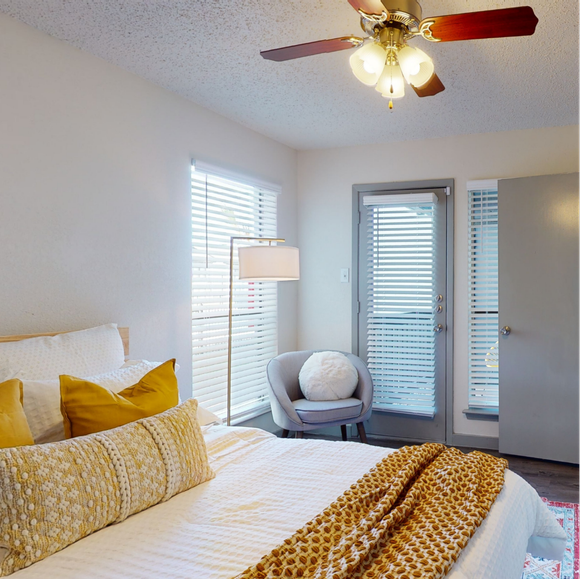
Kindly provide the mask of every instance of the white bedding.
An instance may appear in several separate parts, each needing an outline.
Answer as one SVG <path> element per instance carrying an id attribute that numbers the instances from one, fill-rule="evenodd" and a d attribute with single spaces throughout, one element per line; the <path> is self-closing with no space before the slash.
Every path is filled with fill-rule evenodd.
<path id="1" fill-rule="evenodd" d="M 362 444 L 309 440 L 281 439 L 258 429 L 234 428 L 214 425 L 204 428 L 211 463 L 217 476 L 212 480 L 82 540 L 38 563 L 13 575 L 18 579 L 122 579 L 230 579 L 258 560 L 327 506 L 391 450 Z M 566 535 L 533 489 L 517 475 L 507 470 L 504 487 L 488 515 L 448 575 L 450 579 L 520 579 L 529 536 L 537 537 L 532 541 L 538 557 L 545 546 L 563 548 Z"/>

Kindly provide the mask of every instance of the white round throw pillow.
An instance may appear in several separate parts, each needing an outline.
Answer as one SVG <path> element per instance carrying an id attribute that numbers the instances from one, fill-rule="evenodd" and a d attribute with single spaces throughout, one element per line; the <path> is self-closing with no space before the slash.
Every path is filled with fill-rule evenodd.
<path id="1" fill-rule="evenodd" d="M 339 352 L 326 351 L 312 354 L 303 365 L 299 374 L 299 384 L 302 392 L 306 399 L 315 401 L 344 399 L 352 396 L 358 383 L 358 373 L 355 367 L 345 355 Z"/>

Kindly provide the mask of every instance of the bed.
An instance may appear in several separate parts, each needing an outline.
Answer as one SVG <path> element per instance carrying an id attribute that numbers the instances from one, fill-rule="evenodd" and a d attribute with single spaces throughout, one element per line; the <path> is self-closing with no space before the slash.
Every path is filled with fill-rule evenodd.
<path id="1" fill-rule="evenodd" d="M 74 578 L 181 579 L 230 579 L 254 564 L 318 513 L 392 450 L 353 442 L 337 442 L 317 440 L 282 439 L 259 429 L 232 427 L 211 423 L 202 426 L 211 466 L 216 474 L 215 478 L 116 524 L 94 533 L 59 552 L 14 574 L 18 579 Z M 447 576 L 451 579 L 517 579 L 521 576 L 526 550 L 537 556 L 556 558 L 565 545 L 565 534 L 532 487 L 508 469 L 505 476 L 505 484 L 487 516 Z"/>

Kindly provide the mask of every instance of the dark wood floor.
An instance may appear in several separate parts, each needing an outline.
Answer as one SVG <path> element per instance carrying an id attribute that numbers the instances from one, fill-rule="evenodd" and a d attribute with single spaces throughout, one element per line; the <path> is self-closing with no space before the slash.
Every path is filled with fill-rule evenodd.
<path id="1" fill-rule="evenodd" d="M 507 459 L 511 470 L 523 478 L 537 491 L 540 496 L 552 501 L 579 503 L 579 466 L 556 462 L 507 455 L 503 455 L 496 451 L 484 451 L 489 454 Z M 397 441 L 376 439 L 369 437 L 368 442 L 373 445 L 394 448 L 398 448 L 410 443 Z M 324 437 L 305 434 L 305 438 L 326 438 L 334 440 L 339 439 L 334 437 Z M 457 447 L 464 452 L 470 452 L 474 448 Z"/>

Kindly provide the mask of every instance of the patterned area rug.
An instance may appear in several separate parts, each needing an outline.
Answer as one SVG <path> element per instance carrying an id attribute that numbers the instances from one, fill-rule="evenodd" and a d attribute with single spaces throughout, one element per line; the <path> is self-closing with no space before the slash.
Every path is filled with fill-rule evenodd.
<path id="1" fill-rule="evenodd" d="M 555 502 L 542 499 L 553 513 L 566 532 L 568 537 L 565 555 L 563 561 L 555 561 L 539 558 L 535 558 L 528 554 L 525 561 L 522 579 L 579 579 L 579 504 Z"/>

